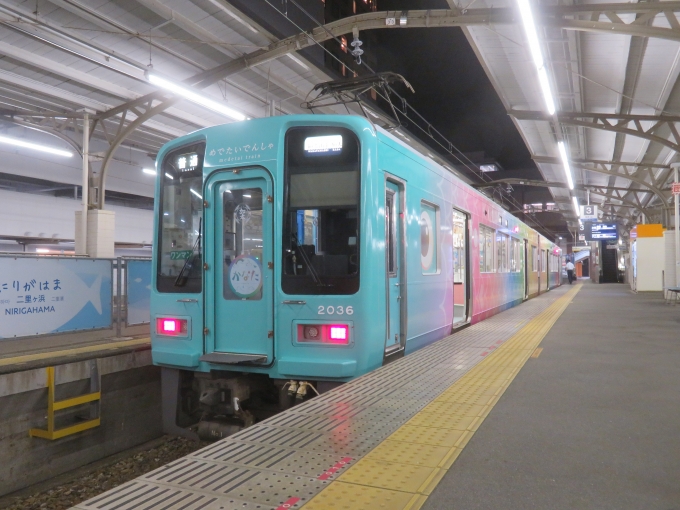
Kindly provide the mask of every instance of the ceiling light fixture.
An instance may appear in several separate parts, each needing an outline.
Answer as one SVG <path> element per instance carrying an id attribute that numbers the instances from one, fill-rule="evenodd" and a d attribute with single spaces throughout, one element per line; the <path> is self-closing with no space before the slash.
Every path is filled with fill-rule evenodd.
<path id="1" fill-rule="evenodd" d="M 156 74 L 151 72 L 147 72 L 147 78 L 150 83 L 173 93 L 191 101 L 204 107 L 227 116 L 235 120 L 241 121 L 246 120 L 246 116 L 243 114 L 216 101 L 196 93 L 185 86 L 176 83 L 161 77 Z"/>
<path id="2" fill-rule="evenodd" d="M 143 173 L 151 175 L 155 175 L 157 174 L 156 170 L 149 168 L 144 168 L 142 169 Z"/>
<path id="3" fill-rule="evenodd" d="M 192 193 L 200 199 L 204 198 L 198 193 L 198 192 L 191 188 L 190 187 L 190 192 Z"/>
<path id="4" fill-rule="evenodd" d="M 0 136 L 0 143 L 6 144 L 52 154 L 64 157 L 72 157 L 73 153 L 72 152 L 55 148 L 38 144 L 32 143 L 17 139 L 8 137 Z"/>
<path id="5" fill-rule="evenodd" d="M 556 112 L 555 104 L 551 90 L 546 68 L 544 62 L 529 0 L 518 0 L 518 4 L 525 33 L 529 44 L 529 48 L 536 68 L 538 73 L 540 87 L 541 87 L 548 113 L 552 115 Z"/>
<path id="6" fill-rule="evenodd" d="M 577 218 L 580 218 L 580 210 L 578 201 L 577 197 L 572 197 L 573 204 L 574 206 L 574 210 L 576 214 Z"/>
<path id="7" fill-rule="evenodd" d="M 558 148 L 563 165 L 564 172 L 565 172 L 569 189 L 572 190 L 574 189 L 574 185 L 572 173 L 567 156 L 566 149 L 563 141 L 558 141 Z"/>
<path id="8" fill-rule="evenodd" d="M 165 176 L 172 180 L 174 180 L 174 177 L 168 173 L 166 171 Z"/>

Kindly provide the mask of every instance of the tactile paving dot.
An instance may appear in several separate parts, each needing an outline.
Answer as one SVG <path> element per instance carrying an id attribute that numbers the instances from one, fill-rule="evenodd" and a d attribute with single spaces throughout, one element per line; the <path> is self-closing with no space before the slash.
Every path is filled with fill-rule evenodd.
<path id="1" fill-rule="evenodd" d="M 438 467 L 451 451 L 451 447 L 423 444 L 418 444 L 406 443 L 390 440 L 386 440 L 367 455 L 374 460 L 378 460 L 430 467 Z"/>
<path id="2" fill-rule="evenodd" d="M 423 411 L 409 421 L 409 425 L 457 430 L 461 431 L 468 430 L 477 421 L 478 417 L 474 416 L 466 416 L 453 413 L 443 414 L 437 411 Z"/>
<path id="3" fill-rule="evenodd" d="M 378 509 L 391 510 L 401 510 L 411 507 L 412 500 L 422 500 L 422 496 L 408 493 L 346 483 L 338 481 L 328 487 L 305 505 L 304 510 L 374 510 Z"/>
<path id="4" fill-rule="evenodd" d="M 456 446 L 457 443 L 466 432 L 450 429 L 434 428 L 420 427 L 408 425 L 404 425 L 389 438 L 391 439 L 403 442 L 420 443 L 451 447 Z"/>
<path id="5" fill-rule="evenodd" d="M 337 479 L 344 482 L 415 493 L 437 472 L 437 468 L 398 463 L 387 462 L 379 460 L 373 460 L 370 454 Z"/>
<path id="6" fill-rule="evenodd" d="M 485 406 L 443 401 L 433 401 L 420 413 L 437 413 L 441 415 L 472 416 L 472 417 L 479 416 L 481 412 L 485 409 Z"/>

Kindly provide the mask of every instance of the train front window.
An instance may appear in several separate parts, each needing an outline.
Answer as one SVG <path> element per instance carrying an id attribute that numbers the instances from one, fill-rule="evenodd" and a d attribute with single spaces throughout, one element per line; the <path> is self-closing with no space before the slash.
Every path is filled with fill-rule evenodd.
<path id="1" fill-rule="evenodd" d="M 202 194 L 203 172 L 203 159 L 205 144 L 201 143 L 175 150 L 167 155 L 159 169 L 159 177 L 161 181 L 158 257 L 157 288 L 158 292 L 195 293 L 200 292 L 202 288 L 202 221 L 203 199 Z"/>
<path id="2" fill-rule="evenodd" d="M 282 287 L 286 294 L 352 294 L 359 290 L 359 208 L 360 186 L 360 155 L 358 139 L 350 130 L 339 128 L 315 128 L 293 128 L 286 135 L 286 146 L 283 235 L 283 264 Z"/>

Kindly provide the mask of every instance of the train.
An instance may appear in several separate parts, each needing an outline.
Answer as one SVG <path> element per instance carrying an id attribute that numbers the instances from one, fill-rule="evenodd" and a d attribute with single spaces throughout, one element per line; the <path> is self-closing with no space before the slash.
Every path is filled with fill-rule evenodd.
<path id="1" fill-rule="evenodd" d="M 165 144 L 158 154 L 151 301 L 151 337 L 153 362 L 162 368 L 163 418 L 166 432 L 222 438 L 264 417 L 348 381 L 561 284 L 560 248 L 443 166 L 392 133 L 356 115 L 289 115 L 254 119 L 202 129 Z"/>

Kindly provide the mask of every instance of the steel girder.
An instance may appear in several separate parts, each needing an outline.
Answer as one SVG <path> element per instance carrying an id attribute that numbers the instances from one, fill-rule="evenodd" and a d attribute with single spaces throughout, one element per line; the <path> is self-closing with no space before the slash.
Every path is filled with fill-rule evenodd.
<path id="1" fill-rule="evenodd" d="M 270 44 L 267 48 L 258 50 L 206 71 L 199 73 L 183 82 L 196 88 L 204 88 L 228 76 L 310 46 L 322 43 L 334 37 L 351 33 L 354 28 L 358 30 L 479 26 L 494 24 L 515 24 L 520 21 L 516 9 L 492 9 L 449 9 L 367 13 L 342 19 Z M 538 24 L 574 30 L 607 33 L 613 32 L 648 37 L 658 37 L 680 41 L 680 26 L 674 13 L 680 13 L 680 2 L 664 2 L 656 6 L 652 4 L 615 4 L 581 5 L 562 7 L 543 7 L 537 18 Z M 113 152 L 134 129 L 148 119 L 174 104 L 176 100 L 157 91 L 108 111 L 103 115 L 115 115 L 135 107 L 144 107 L 142 115 L 122 129 L 104 158 L 98 177 L 100 191 L 98 207 L 103 208 L 105 177 Z M 668 29 L 640 25 L 641 20 L 646 22 L 662 13 L 671 23 L 672 28 Z M 622 22 L 619 15 L 627 13 L 645 13 L 634 22 L 627 24 Z M 407 19 L 406 25 L 395 22 L 403 13 Z M 576 18 L 580 15 L 589 16 L 588 22 Z M 600 21 L 603 15 L 607 21 Z"/>

